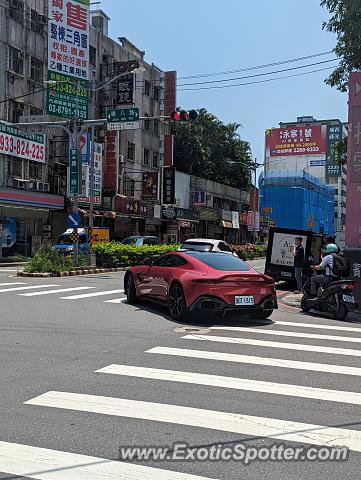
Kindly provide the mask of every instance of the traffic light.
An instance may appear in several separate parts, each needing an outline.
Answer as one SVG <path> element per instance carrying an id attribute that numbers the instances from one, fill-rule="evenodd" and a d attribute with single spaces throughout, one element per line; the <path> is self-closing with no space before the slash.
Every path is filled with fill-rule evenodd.
<path id="1" fill-rule="evenodd" d="M 198 116 L 198 112 L 195 110 L 186 111 L 182 110 L 183 111 L 176 111 L 172 112 L 170 116 L 171 120 L 176 121 L 174 122 L 181 121 L 192 121 L 196 120 Z"/>

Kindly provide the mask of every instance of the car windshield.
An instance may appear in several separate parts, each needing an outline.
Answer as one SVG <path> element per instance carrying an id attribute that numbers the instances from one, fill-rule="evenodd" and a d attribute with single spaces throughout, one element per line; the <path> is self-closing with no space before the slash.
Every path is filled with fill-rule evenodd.
<path id="1" fill-rule="evenodd" d="M 128 245 L 139 245 L 141 241 L 142 240 L 138 237 L 130 237 L 123 240 L 122 243 Z"/>
<path id="2" fill-rule="evenodd" d="M 69 246 L 73 245 L 73 243 L 70 238 L 70 235 L 68 234 L 62 234 L 59 238 L 57 242 L 57 245 L 69 245 Z M 79 240 L 78 243 L 81 244 L 87 243 L 87 239 L 86 235 L 82 234 L 79 236 Z"/>
<path id="3" fill-rule="evenodd" d="M 212 268 L 217 270 L 230 271 L 249 271 L 250 269 L 249 265 L 239 258 L 225 253 L 207 252 L 194 252 L 190 251 L 186 253 L 193 256 L 198 260 Z"/>
<path id="4" fill-rule="evenodd" d="M 205 252 L 211 252 L 213 247 L 213 244 L 205 242 L 185 242 L 181 247 L 182 250 L 187 249 L 191 250 L 195 250 Z"/>

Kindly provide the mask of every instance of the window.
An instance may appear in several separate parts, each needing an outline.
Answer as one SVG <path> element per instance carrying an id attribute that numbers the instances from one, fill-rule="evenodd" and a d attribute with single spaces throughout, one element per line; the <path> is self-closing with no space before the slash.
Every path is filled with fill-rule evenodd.
<path id="1" fill-rule="evenodd" d="M 33 161 L 29 161 L 29 179 L 38 180 L 42 180 L 43 176 L 42 174 L 43 174 L 42 164 Z"/>
<path id="2" fill-rule="evenodd" d="M 19 74 L 22 75 L 24 74 L 24 53 L 17 49 L 12 47 L 9 47 L 9 70 L 10 70 Z"/>
<path id="3" fill-rule="evenodd" d="M 172 256 L 174 255 L 167 254 L 169 255 L 165 255 L 156 260 L 153 264 L 154 266 L 167 267 L 171 267 L 172 265 Z"/>
<path id="4" fill-rule="evenodd" d="M 135 144 L 133 142 L 129 142 L 128 140 L 128 159 L 134 161 L 135 161 Z"/>
<path id="5" fill-rule="evenodd" d="M 89 63 L 95 66 L 96 66 L 96 56 L 97 52 L 95 47 L 90 46 L 89 51 Z"/>
<path id="6" fill-rule="evenodd" d="M 20 159 L 14 159 L 12 160 L 8 160 L 8 164 L 7 171 L 8 169 L 8 174 L 15 177 L 22 178 L 22 165 L 23 161 Z"/>
<path id="7" fill-rule="evenodd" d="M 245 271 L 249 271 L 250 267 L 242 260 L 232 255 L 212 252 L 196 252 L 189 250 L 187 254 L 194 257 L 197 260 L 207 265 L 212 268 L 217 270 L 228 271 L 236 271 L 240 272 Z"/>
<path id="8" fill-rule="evenodd" d="M 144 148 L 143 161 L 144 165 L 150 165 L 150 153 L 149 149 Z"/>
<path id="9" fill-rule="evenodd" d="M 182 266 L 187 265 L 187 263 L 185 259 L 177 255 L 172 255 L 173 259 L 172 260 L 172 266 L 174 267 L 178 267 Z"/>
<path id="10" fill-rule="evenodd" d="M 151 237 L 147 238 L 144 238 L 143 243 L 143 245 L 159 245 L 161 243 L 159 239 L 155 237 Z"/>
<path id="11" fill-rule="evenodd" d="M 230 252 L 232 251 L 228 244 L 224 242 L 220 242 L 218 246 L 219 250 L 220 250 L 224 252 Z"/>
<path id="12" fill-rule="evenodd" d="M 145 80 L 144 87 L 144 94 L 148 96 L 150 96 L 151 87 L 151 83 L 149 81 Z"/>
<path id="13" fill-rule="evenodd" d="M 160 97 L 160 92 L 161 88 L 158 86 L 154 86 L 153 93 L 153 98 L 157 101 L 159 101 Z"/>
<path id="14" fill-rule="evenodd" d="M 36 33 L 42 36 L 44 36 L 44 26 L 47 21 L 45 16 L 39 15 L 37 11 L 33 9 L 31 9 L 30 24 L 30 29 Z"/>
<path id="15" fill-rule="evenodd" d="M 153 168 L 158 168 L 159 166 L 159 157 L 158 153 L 153 153 L 152 164 Z"/>
<path id="16" fill-rule="evenodd" d="M 196 242 L 186 241 L 181 247 L 182 250 L 193 250 L 207 252 L 211 252 L 213 248 L 213 244 L 204 242 Z"/>
<path id="17" fill-rule="evenodd" d="M 126 195 L 129 196 L 134 197 L 135 191 L 135 180 L 131 179 L 127 179 L 126 182 Z"/>
<path id="18" fill-rule="evenodd" d="M 148 131 L 150 131 L 151 127 L 151 120 L 147 119 L 145 120 L 144 121 L 144 129 Z"/>
<path id="19" fill-rule="evenodd" d="M 30 74 L 31 79 L 39 83 L 43 83 L 43 81 L 44 63 L 36 58 L 35 57 L 31 57 L 31 76 Z"/>
<path id="20" fill-rule="evenodd" d="M 17 22 L 23 24 L 23 20 L 24 16 L 23 17 L 24 9 L 24 4 L 22 1 L 18 0 L 12 0 L 10 1 L 9 14 L 10 18 L 11 18 Z"/>
<path id="21" fill-rule="evenodd" d="M 24 104 L 16 102 L 17 101 L 14 101 L 10 102 L 9 107 L 8 120 L 13 123 L 18 123 L 20 119 L 20 117 L 24 115 Z"/>
<path id="22" fill-rule="evenodd" d="M 43 115 L 43 109 L 34 106 L 30 106 L 29 109 L 29 114 L 30 116 L 34 116 Z"/>
<path id="23" fill-rule="evenodd" d="M 158 135 L 159 133 L 159 120 L 154 120 L 154 127 L 153 129 L 154 133 Z"/>

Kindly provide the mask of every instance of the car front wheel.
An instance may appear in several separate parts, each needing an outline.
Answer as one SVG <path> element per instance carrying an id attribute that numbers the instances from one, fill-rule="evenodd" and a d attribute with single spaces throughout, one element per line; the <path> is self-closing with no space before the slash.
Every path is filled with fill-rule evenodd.
<path id="1" fill-rule="evenodd" d="M 175 320 L 179 320 L 177 321 L 183 320 L 186 316 L 187 310 L 185 298 L 184 293 L 182 287 L 179 283 L 174 283 L 171 287 L 169 293 L 169 306 L 171 317 Z"/>

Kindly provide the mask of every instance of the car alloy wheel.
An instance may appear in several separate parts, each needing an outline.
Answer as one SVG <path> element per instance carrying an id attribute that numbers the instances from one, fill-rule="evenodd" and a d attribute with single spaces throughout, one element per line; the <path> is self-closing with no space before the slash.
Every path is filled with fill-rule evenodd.
<path id="1" fill-rule="evenodd" d="M 180 320 L 185 317 L 186 309 L 186 304 L 184 295 L 183 290 L 180 284 L 177 283 L 172 285 L 169 294 L 169 303 L 170 313 L 173 319 Z"/>

